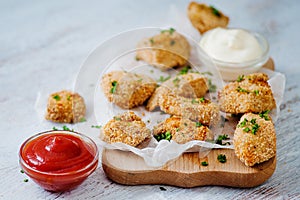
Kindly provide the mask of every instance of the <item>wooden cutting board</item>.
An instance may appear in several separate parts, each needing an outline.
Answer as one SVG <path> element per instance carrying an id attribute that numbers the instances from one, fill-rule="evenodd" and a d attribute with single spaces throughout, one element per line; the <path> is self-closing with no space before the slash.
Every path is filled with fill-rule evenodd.
<path id="1" fill-rule="evenodd" d="M 276 157 L 253 167 L 246 167 L 235 155 L 234 150 L 226 149 L 214 149 L 209 152 L 207 156 L 203 158 L 199 158 L 199 153 L 185 153 L 176 159 L 167 163 L 163 167 L 155 168 L 147 166 L 142 158 L 131 152 L 126 152 L 118 150 L 112 150 L 104 149 L 102 155 L 102 167 L 108 178 L 118 183 L 128 185 L 156 184 L 160 184 L 176 186 L 188 188 L 192 187 L 208 185 L 215 185 L 237 187 L 245 188 L 258 186 L 270 178 L 274 172 L 276 167 Z M 227 163 L 220 163 L 217 159 L 218 154 L 225 154 L 227 159 Z M 274 70 L 274 63 L 271 57 L 264 67 L 269 69 Z M 202 166 L 201 162 L 206 161 L 208 162 L 208 166 Z"/>

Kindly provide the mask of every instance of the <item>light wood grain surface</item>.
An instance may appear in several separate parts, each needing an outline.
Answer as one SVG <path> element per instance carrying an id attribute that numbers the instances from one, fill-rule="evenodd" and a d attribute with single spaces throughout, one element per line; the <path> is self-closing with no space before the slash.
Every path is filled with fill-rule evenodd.
<path id="1" fill-rule="evenodd" d="M 0 149 L 0 175 L 2 179 L 0 183 L 0 199 L 209 199 L 300 199 L 300 130 L 300 90 L 299 86 L 300 68 L 299 63 L 300 48 L 299 44 L 300 20 L 299 10 L 300 2 L 295 0 L 288 1 L 272 0 L 249 0 L 233 2 L 229 0 L 219 1 L 205 1 L 223 10 L 231 18 L 230 27 L 241 27 L 262 33 L 267 37 L 271 47 L 270 53 L 276 65 L 276 69 L 286 75 L 287 79 L 284 102 L 281 106 L 281 114 L 276 124 L 277 138 L 277 164 L 275 172 L 268 181 L 258 187 L 247 189 L 216 186 L 210 186 L 198 187 L 190 189 L 161 185 L 125 186 L 111 182 L 104 174 L 103 170 L 100 166 L 82 185 L 73 191 L 62 193 L 51 193 L 43 190 L 30 180 L 24 183 L 27 176 L 19 172 L 18 157 L 18 149 L 24 140 L 35 133 L 52 128 L 53 124 L 49 123 L 42 123 L 41 118 L 36 112 L 35 105 L 39 92 L 44 91 L 54 91 L 72 87 L 81 64 L 91 51 L 108 38 L 122 31 L 138 27 L 151 26 L 169 26 L 174 19 L 169 19 L 175 8 L 185 9 L 190 1 L 185 0 L 145 1 L 130 0 L 126 1 L 117 0 L 111 1 L 30 1 L 0 1 L 0 82 L 1 86 L 0 103 L 0 132 L 1 136 Z M 97 131 L 88 133 L 95 139 Z"/>

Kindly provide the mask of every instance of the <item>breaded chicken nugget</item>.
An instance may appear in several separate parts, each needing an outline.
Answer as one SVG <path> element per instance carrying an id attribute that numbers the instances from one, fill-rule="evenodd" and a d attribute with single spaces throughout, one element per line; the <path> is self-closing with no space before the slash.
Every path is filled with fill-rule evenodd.
<path id="1" fill-rule="evenodd" d="M 219 101 L 220 109 L 225 112 L 235 114 L 252 112 L 257 113 L 267 110 L 271 110 L 276 107 L 276 104 L 273 95 L 272 91 L 267 81 L 269 77 L 265 74 L 261 73 L 257 73 L 244 76 L 240 76 L 237 81 L 230 83 L 224 87 L 222 91 L 220 91 L 218 95 L 219 97 Z"/>
<path id="2" fill-rule="evenodd" d="M 188 16 L 193 26 L 202 34 L 207 31 L 217 27 L 227 27 L 227 26 L 229 22 L 229 17 L 225 16 L 222 12 L 211 6 L 207 6 L 206 4 L 199 4 L 195 2 L 191 2 L 188 7 Z"/>
<path id="3" fill-rule="evenodd" d="M 149 129 L 147 127 L 146 129 L 146 124 L 133 112 L 126 112 L 122 114 L 117 116 L 116 116 L 111 120 L 102 128 L 102 132 L 100 136 L 100 138 L 104 141 L 108 143 L 112 143 L 121 142 L 132 146 L 136 146 L 140 144 L 146 139 L 151 137 L 151 133 Z"/>
<path id="4" fill-rule="evenodd" d="M 159 101 L 160 109 L 165 112 L 172 115 L 182 116 L 183 118 L 187 118 L 201 123 L 208 126 L 210 125 L 214 125 L 218 123 L 220 119 L 219 109 L 218 105 L 206 99 L 202 98 L 195 98 L 191 99 L 178 96 L 173 93 L 169 92 L 168 92 L 159 97 Z"/>
<path id="5" fill-rule="evenodd" d="M 252 166 L 256 164 L 261 163 L 268 160 L 276 155 L 276 135 L 274 126 L 269 116 L 265 117 L 257 114 L 247 113 L 242 116 L 234 134 L 234 140 L 233 138 L 235 152 L 236 156 L 244 163 L 248 166 Z"/>
<path id="6" fill-rule="evenodd" d="M 202 97 L 207 93 L 208 89 L 207 78 L 200 74 L 196 73 L 190 73 L 183 75 L 174 77 L 170 79 L 165 82 L 159 87 L 157 88 L 149 100 L 146 107 L 149 111 L 153 111 L 159 104 L 158 100 L 160 96 L 169 91 L 170 91 L 177 95 L 188 98 L 198 98 Z"/>
<path id="7" fill-rule="evenodd" d="M 70 91 L 62 90 L 64 91 L 57 92 L 50 95 L 48 99 L 47 110 L 45 117 L 48 120 L 50 120 L 54 122 L 65 123 L 73 123 L 78 122 L 84 119 L 86 110 L 86 108 L 84 100 L 78 93 L 73 93 Z"/>
<path id="8" fill-rule="evenodd" d="M 167 70 L 176 66 L 185 66 L 190 55 L 190 46 L 188 42 L 185 37 L 178 33 L 172 28 L 170 30 L 166 30 L 161 32 L 161 33 L 150 38 L 147 38 L 138 43 L 137 48 L 152 48 L 150 49 L 146 49 L 138 50 L 137 52 L 136 59 L 143 60 L 148 63 L 162 70 Z"/>
<path id="9" fill-rule="evenodd" d="M 160 139 L 167 139 L 162 137 L 162 135 L 170 134 L 170 138 L 168 139 L 171 139 L 180 144 L 183 144 L 190 141 L 195 140 L 202 140 L 200 141 L 209 140 L 213 140 L 213 137 L 214 138 L 212 133 L 207 126 L 202 125 L 201 123 L 192 121 L 178 116 L 173 116 L 169 118 L 155 126 L 153 134 L 155 138 Z"/>
<path id="10" fill-rule="evenodd" d="M 152 94 L 155 90 L 156 86 L 156 82 L 151 78 L 145 75 L 141 74 L 132 73 L 121 71 L 113 71 L 104 75 L 102 78 L 101 86 L 105 94 L 109 101 L 114 103 L 120 107 L 125 109 L 129 109 L 143 104 Z"/>

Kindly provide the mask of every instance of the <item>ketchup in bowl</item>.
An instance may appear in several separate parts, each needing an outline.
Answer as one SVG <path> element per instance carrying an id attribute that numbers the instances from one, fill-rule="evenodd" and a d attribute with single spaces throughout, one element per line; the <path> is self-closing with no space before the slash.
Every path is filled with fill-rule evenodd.
<path id="1" fill-rule="evenodd" d="M 69 190 L 74 188 L 83 182 L 96 168 L 98 164 L 98 150 L 96 144 L 89 138 L 82 134 L 69 131 L 50 131 L 41 133 L 31 137 L 22 144 L 19 154 L 20 160 L 20 164 L 25 173 L 44 189 L 55 192 Z"/>

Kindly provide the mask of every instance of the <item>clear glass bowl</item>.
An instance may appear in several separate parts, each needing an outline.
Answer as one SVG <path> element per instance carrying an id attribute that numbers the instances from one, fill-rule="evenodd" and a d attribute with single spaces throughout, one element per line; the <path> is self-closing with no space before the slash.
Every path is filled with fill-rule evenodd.
<path id="1" fill-rule="evenodd" d="M 33 136 L 28 139 L 21 145 L 19 153 L 19 162 L 21 167 L 25 173 L 35 182 L 39 185 L 46 190 L 56 192 L 64 191 L 73 189 L 79 185 L 93 172 L 94 172 L 97 167 L 98 163 L 99 154 L 97 146 L 93 141 L 93 140 L 86 136 L 82 134 L 76 132 L 66 131 L 62 131 L 49 131 L 40 133 Z M 24 150 L 29 143 L 34 140 L 40 137 L 48 135 L 54 135 L 59 133 L 60 134 L 72 135 L 80 139 L 85 145 L 87 145 L 94 158 L 91 162 L 79 169 L 66 172 L 47 172 L 38 170 L 33 168 L 24 161 L 23 154 Z"/>
<path id="2" fill-rule="evenodd" d="M 221 75 L 223 80 L 230 81 L 235 80 L 237 79 L 239 75 L 245 75 L 249 74 L 254 73 L 260 70 L 263 66 L 269 59 L 269 44 L 265 37 L 262 35 L 258 33 L 245 30 L 255 37 L 262 49 L 262 55 L 256 59 L 245 62 L 225 62 L 217 59 L 211 58 L 212 62 L 215 64 Z M 209 32 L 208 32 L 204 34 L 209 34 Z"/>

